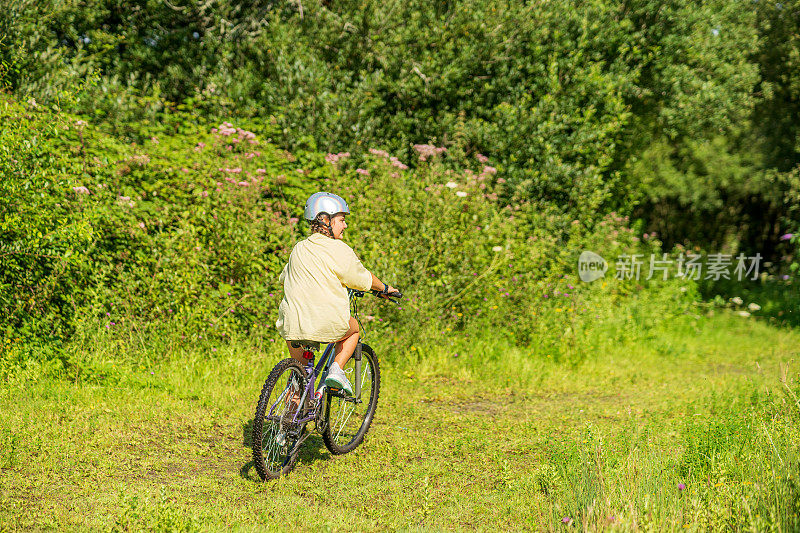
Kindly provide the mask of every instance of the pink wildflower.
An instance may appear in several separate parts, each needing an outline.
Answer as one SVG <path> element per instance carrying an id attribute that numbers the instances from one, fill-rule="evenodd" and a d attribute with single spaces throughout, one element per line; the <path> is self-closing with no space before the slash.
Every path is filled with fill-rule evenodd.
<path id="1" fill-rule="evenodd" d="M 350 156 L 350 152 L 340 152 L 336 154 L 332 153 L 328 153 L 325 158 L 327 162 L 332 164 L 336 164 L 339 160 Z"/>
<path id="2" fill-rule="evenodd" d="M 482 154 L 478 153 L 477 155 L 476 153 L 476 157 L 479 162 L 483 164 L 487 163 L 489 160 L 489 158 Z"/>
<path id="3" fill-rule="evenodd" d="M 72 187 L 73 191 L 78 194 L 89 194 L 89 190 L 84 186 L 75 186 L 77 187 Z"/>
<path id="4" fill-rule="evenodd" d="M 432 145 L 426 144 L 417 144 L 412 147 L 419 153 L 419 159 L 422 161 L 426 161 L 428 157 L 439 155 L 447 150 L 445 147 L 437 147 Z"/>
<path id="5" fill-rule="evenodd" d="M 390 161 L 392 165 L 401 170 L 405 170 L 409 168 L 408 166 L 404 164 L 396 157 L 390 157 Z"/>
<path id="6" fill-rule="evenodd" d="M 385 158 L 389 158 L 389 154 L 386 151 L 372 148 L 369 148 L 369 152 L 374 155 Z"/>
<path id="7" fill-rule="evenodd" d="M 225 122 L 219 126 L 219 133 L 224 136 L 229 136 L 235 133 L 236 133 L 236 129 L 232 127 L 233 126 L 229 123 Z"/>
<path id="8" fill-rule="evenodd" d="M 258 168 L 260 169 L 256 169 L 256 173 L 259 174 L 265 174 L 266 172 L 266 170 L 262 168 Z"/>
<path id="9" fill-rule="evenodd" d="M 497 171 L 496 168 L 489 166 L 484 166 L 483 171 L 484 173 L 491 174 L 496 174 Z"/>
<path id="10" fill-rule="evenodd" d="M 150 157 L 145 154 L 140 154 L 142 155 L 137 155 L 130 158 L 129 160 L 130 162 L 138 164 L 140 166 L 144 166 L 150 162 Z"/>
<path id="11" fill-rule="evenodd" d="M 159 143 L 158 139 L 154 136 L 150 139 L 153 144 L 159 144 Z"/>
<path id="12" fill-rule="evenodd" d="M 365 169 L 358 168 L 356 171 L 357 173 L 368 176 L 369 175 L 369 171 Z"/>

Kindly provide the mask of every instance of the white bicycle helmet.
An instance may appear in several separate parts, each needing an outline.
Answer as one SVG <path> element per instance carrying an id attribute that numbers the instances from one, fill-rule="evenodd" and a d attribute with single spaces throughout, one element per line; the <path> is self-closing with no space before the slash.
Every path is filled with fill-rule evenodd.
<path id="1" fill-rule="evenodd" d="M 304 218 L 309 221 L 313 221 L 320 213 L 324 213 L 331 217 L 338 213 L 350 214 L 349 208 L 345 200 L 339 196 L 328 192 L 317 192 L 310 196 L 305 205 Z"/>

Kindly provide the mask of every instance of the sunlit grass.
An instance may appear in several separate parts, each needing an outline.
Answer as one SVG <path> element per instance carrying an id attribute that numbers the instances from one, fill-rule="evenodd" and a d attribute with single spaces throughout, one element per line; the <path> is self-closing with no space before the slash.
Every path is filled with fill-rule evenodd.
<path id="1" fill-rule="evenodd" d="M 211 353 L 197 350 L 149 366 L 113 363 L 109 350 L 97 358 L 110 368 L 106 382 L 44 380 L 3 389 L 0 416 L 0 521 L 4 526 L 186 530 L 283 528 L 428 529 L 490 528 L 552 530 L 567 527 L 620 530 L 796 528 L 798 407 L 796 403 L 798 334 L 727 314 L 710 318 L 682 317 L 658 328 L 647 340 L 621 344 L 596 330 L 595 351 L 578 361 L 558 361 L 484 337 L 458 347 L 458 358 L 449 346 L 420 345 L 416 357 L 384 353 L 377 335 L 372 342 L 382 360 L 382 392 L 375 423 L 364 445 L 351 455 L 332 457 L 318 438 L 309 439 L 294 474 L 275 483 L 259 484 L 249 457 L 249 425 L 263 379 L 281 355 L 271 342 L 263 352 L 239 342 Z"/>

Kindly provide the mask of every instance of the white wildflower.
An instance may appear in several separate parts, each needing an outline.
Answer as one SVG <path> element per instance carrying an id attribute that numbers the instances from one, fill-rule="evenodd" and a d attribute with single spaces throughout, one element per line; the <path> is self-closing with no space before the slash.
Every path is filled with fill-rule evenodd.
<path id="1" fill-rule="evenodd" d="M 743 300 L 739 297 L 738 296 L 731 299 L 732 302 L 737 305 L 741 305 L 743 304 Z"/>
<path id="2" fill-rule="evenodd" d="M 750 315 L 750 313 L 746 311 L 739 311 L 736 313 L 740 316 L 745 317 L 749 317 Z"/>
<path id="3" fill-rule="evenodd" d="M 457 187 L 459 185 L 456 183 L 451 181 L 447 183 L 446 182 L 446 187 L 447 187 L 452 189 Z"/>
<path id="4" fill-rule="evenodd" d="M 748 309 L 752 312 L 753 312 L 757 311 L 761 309 L 760 305 L 759 305 L 755 303 L 751 303 L 748 305 Z"/>
<path id="5" fill-rule="evenodd" d="M 461 197 L 467 197 L 468 195 L 468 193 L 463 191 L 456 191 L 456 196 Z"/>
<path id="6" fill-rule="evenodd" d="M 495 252 L 499 252 L 503 251 L 503 250 L 502 246 L 497 245 L 499 246 L 495 246 L 491 249 Z"/>

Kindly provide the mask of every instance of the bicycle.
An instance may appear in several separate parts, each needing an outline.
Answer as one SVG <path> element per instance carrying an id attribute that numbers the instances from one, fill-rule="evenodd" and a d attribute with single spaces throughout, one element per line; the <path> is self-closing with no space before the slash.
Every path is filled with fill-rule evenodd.
<path id="1" fill-rule="evenodd" d="M 262 480 L 275 479 L 290 472 L 296 464 L 301 446 L 311 434 L 307 425 L 313 421 L 315 430 L 322 435 L 323 442 L 334 456 L 348 453 L 360 445 L 371 425 L 377 406 L 380 388 L 380 370 L 377 356 L 370 346 L 360 341 L 344 368 L 353 386 L 353 396 L 346 396 L 342 390 L 326 387 L 325 379 L 334 358 L 335 343 L 328 343 L 320 359 L 315 365 L 315 352 L 319 351 L 321 342 L 308 340 L 292 341 L 293 347 L 303 347 L 303 356 L 307 363 L 305 369 L 291 357 L 280 361 L 269 374 L 260 394 L 253 423 L 252 446 L 254 466 Z M 356 299 L 364 296 L 366 292 L 348 289 L 352 313 L 361 326 Z M 388 293 L 372 290 L 372 294 L 397 304 L 402 292 Z M 299 393 L 301 397 L 298 403 L 293 402 Z"/>

